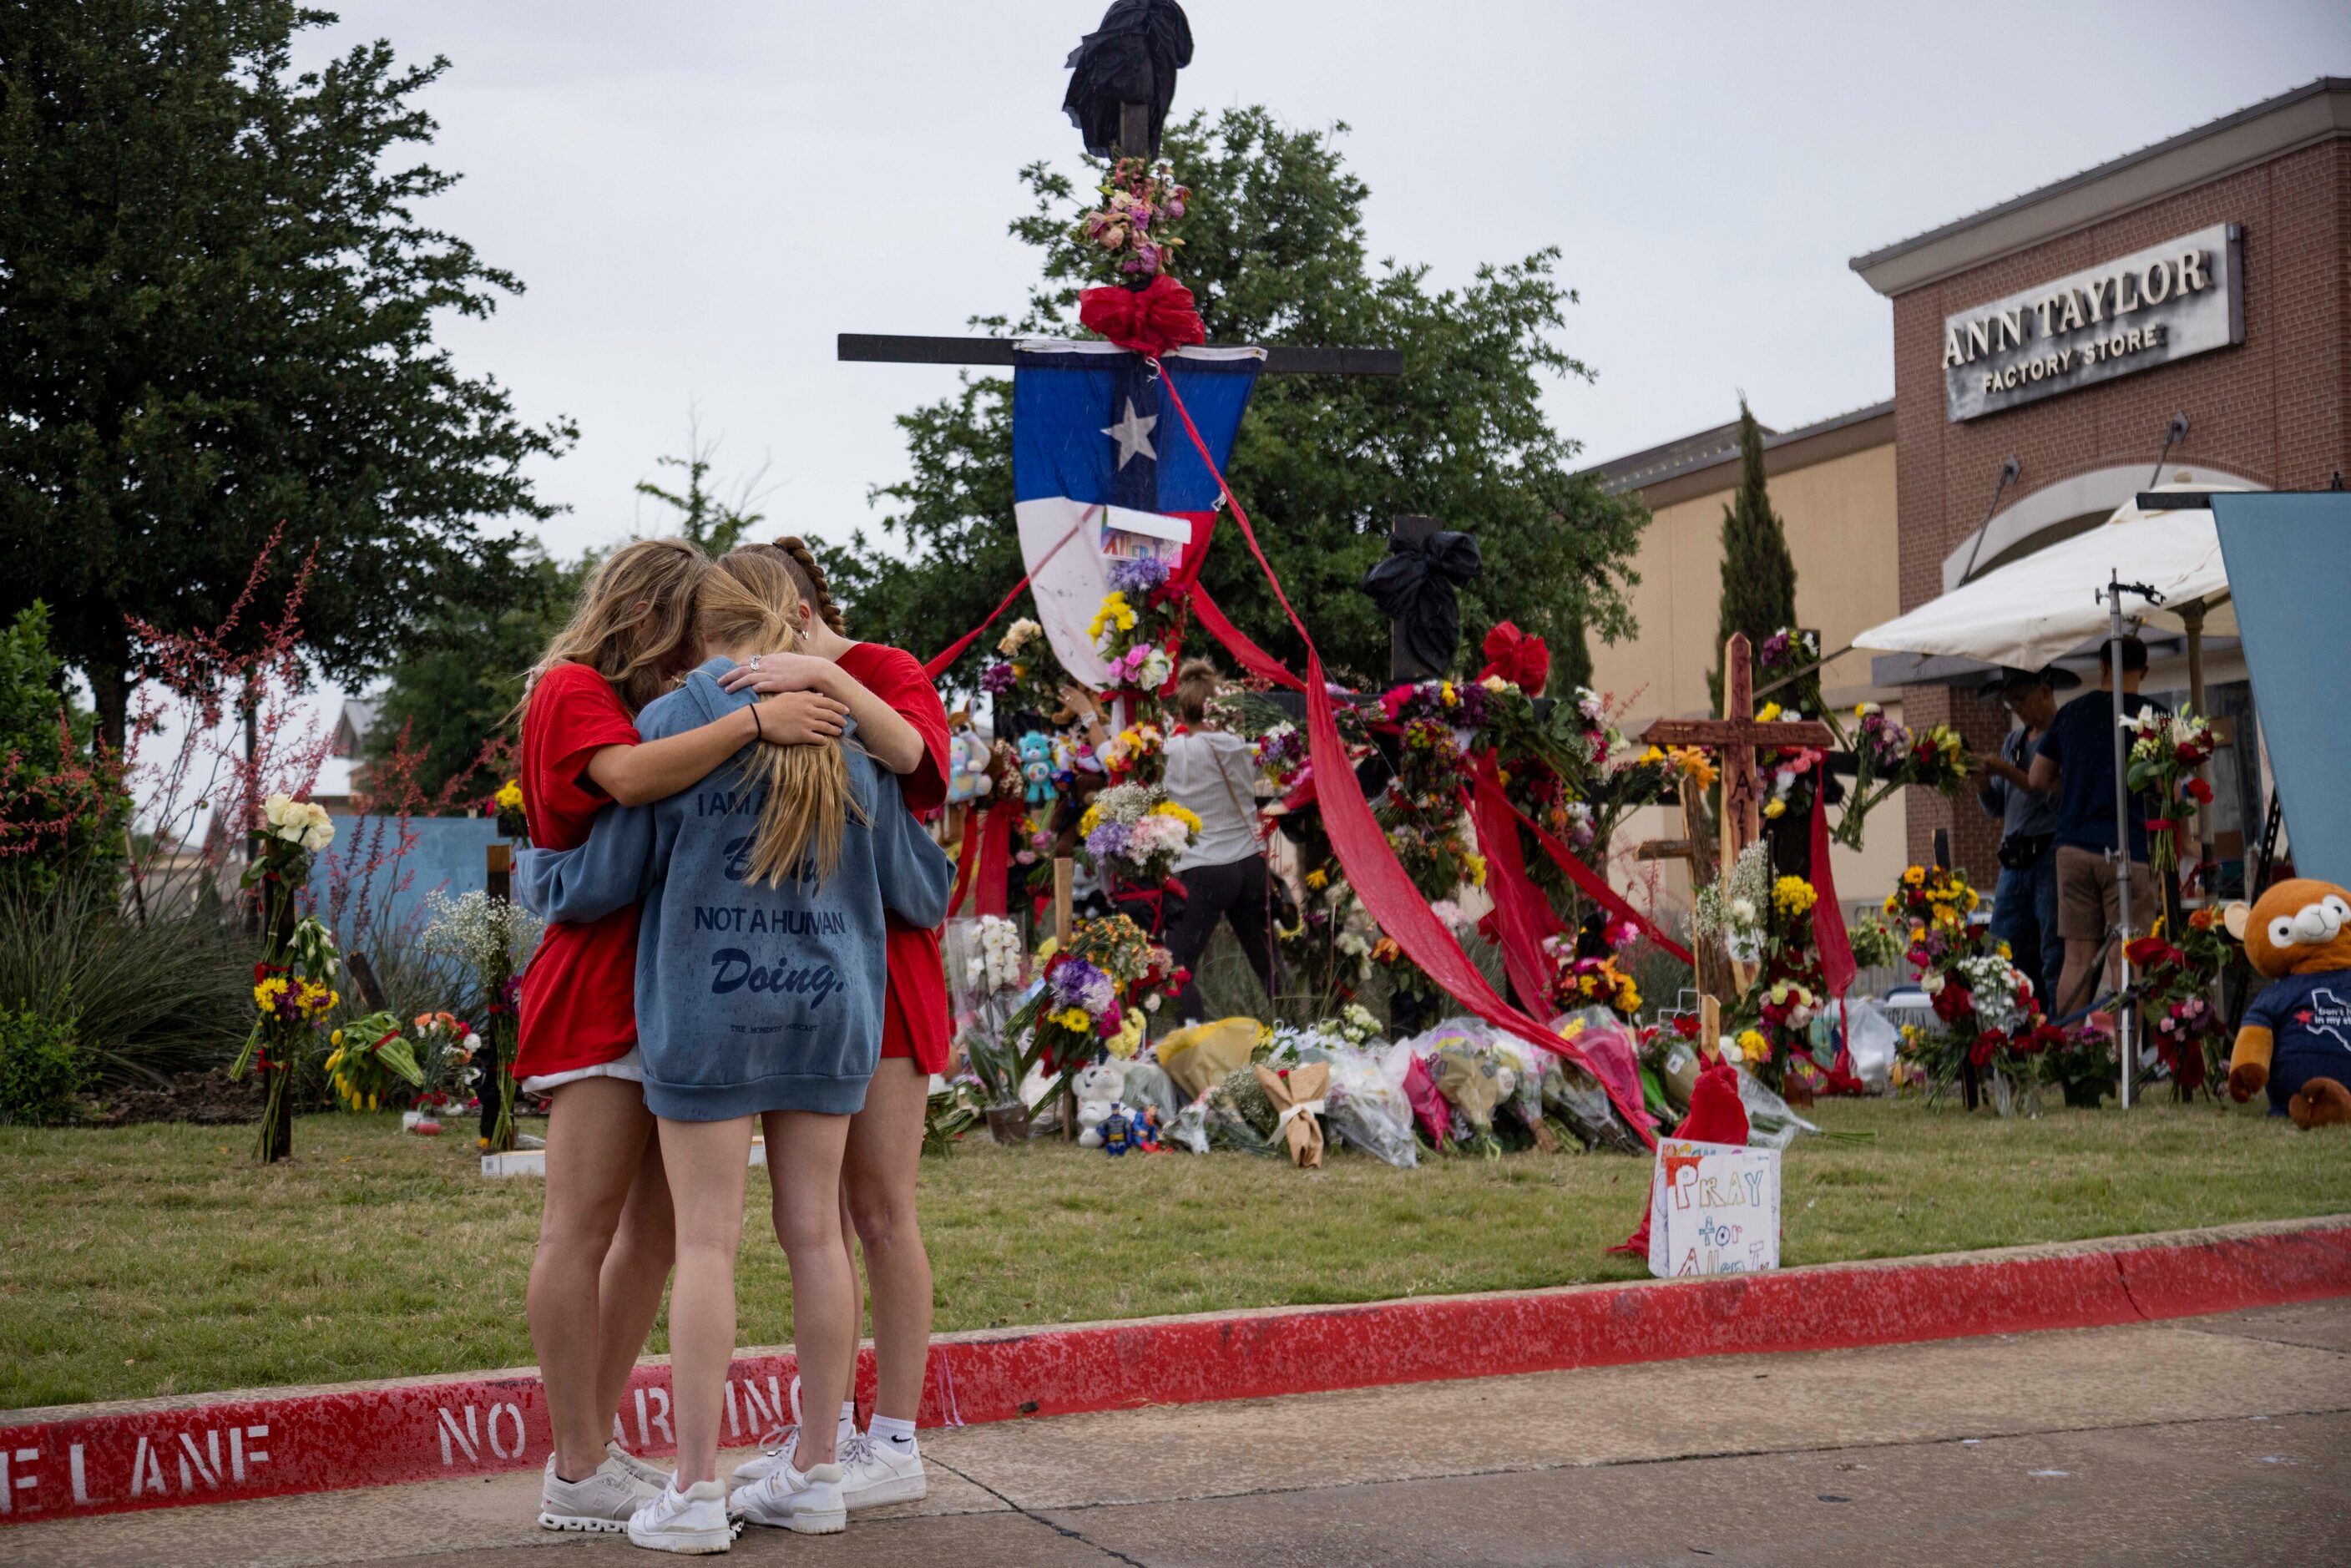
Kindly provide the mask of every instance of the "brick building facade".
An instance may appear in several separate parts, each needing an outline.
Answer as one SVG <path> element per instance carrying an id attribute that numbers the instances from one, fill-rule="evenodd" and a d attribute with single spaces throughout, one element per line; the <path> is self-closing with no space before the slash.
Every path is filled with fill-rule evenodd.
<path id="1" fill-rule="evenodd" d="M 2175 414 L 2187 415 L 2187 431 L 2164 455 L 2162 476 L 2278 489 L 2319 489 L 2351 469 L 2351 80 L 2326 79 L 1930 233 L 1855 259 L 1854 268 L 1893 303 L 1899 604 L 1906 612 L 1954 587 L 1959 572 L 2017 559 L 2099 520 L 2150 480 Z M 2241 341 L 1970 418 L 1954 418 L 1946 404 L 1947 319 L 2222 223 L 2241 232 Z M 1964 802 L 1914 798 L 1908 816 L 1909 854 L 1927 858 L 1937 829 L 1950 830 L 1955 860 L 1988 883 L 1996 866 L 1997 824 Z M 1952 722 L 1981 750 L 1996 745 L 2007 724 L 2000 710 L 1959 684 L 1907 685 L 1903 716 L 1912 725 Z M 2021 469 L 1986 523 L 2004 461 L 2013 457 Z"/>

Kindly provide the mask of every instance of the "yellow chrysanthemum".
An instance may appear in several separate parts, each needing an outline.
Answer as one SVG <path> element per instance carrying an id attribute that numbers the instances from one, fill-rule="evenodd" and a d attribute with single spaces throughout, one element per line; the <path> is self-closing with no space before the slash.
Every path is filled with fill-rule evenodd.
<path id="1" fill-rule="evenodd" d="M 1782 914 L 1792 916 L 1803 915 L 1815 905 L 1818 896 L 1816 890 L 1804 879 L 1791 874 L 1778 879 L 1773 887 L 1772 897 L 1774 904 Z"/>
<path id="2" fill-rule="evenodd" d="M 494 798 L 496 805 L 504 810 L 514 810 L 521 808 L 524 803 L 524 797 L 518 780 L 508 780 L 496 793 Z"/>
<path id="3" fill-rule="evenodd" d="M 1774 796 L 1762 809 L 1762 814 L 1766 819 L 1776 820 L 1784 816 L 1787 809 L 1785 799 Z"/>
<path id="4" fill-rule="evenodd" d="M 1307 873 L 1304 879 L 1306 886 L 1311 890 L 1319 891 L 1327 885 L 1329 879 L 1327 872 L 1320 867 Z"/>
<path id="5" fill-rule="evenodd" d="M 1463 862 L 1472 886 L 1481 888 L 1485 886 L 1488 874 L 1488 862 L 1482 855 L 1472 852 L 1463 855 Z"/>
<path id="6" fill-rule="evenodd" d="M 1782 716 L 1783 710 L 1779 703 L 1771 702 L 1767 704 L 1754 715 L 1757 722 L 1774 722 Z"/>
<path id="7" fill-rule="evenodd" d="M 1737 1043 L 1744 1060 L 1751 1063 L 1761 1062 L 1769 1057 L 1769 1045 L 1763 1035 L 1756 1030 L 1749 1029 L 1740 1032 L 1737 1038 Z"/>
<path id="8" fill-rule="evenodd" d="M 1201 831 L 1202 823 L 1196 814 L 1182 805 L 1172 800 L 1164 801 L 1154 807 L 1151 814 L 1173 818 L 1184 823 L 1188 831 L 1196 834 Z"/>

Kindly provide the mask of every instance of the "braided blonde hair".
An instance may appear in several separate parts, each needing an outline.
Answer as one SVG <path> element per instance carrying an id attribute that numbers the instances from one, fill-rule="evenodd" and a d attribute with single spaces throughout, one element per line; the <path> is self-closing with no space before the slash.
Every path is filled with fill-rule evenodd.
<path id="1" fill-rule="evenodd" d="M 749 864 L 749 880 L 778 885 L 801 877 L 811 862 L 814 880 L 820 884 L 838 868 L 847 822 L 853 812 L 861 822 L 868 820 L 852 789 L 841 744 L 783 745 L 769 743 L 758 746 L 747 768 L 749 782 L 764 787 L 766 795 Z M 768 547 L 737 548 L 720 559 L 699 591 L 696 622 L 705 643 L 759 653 L 797 651 L 799 594 L 784 561 Z"/>
<path id="2" fill-rule="evenodd" d="M 821 622 L 838 635 L 849 635 L 841 612 L 831 595 L 823 570 L 809 546 L 798 536 L 781 536 L 767 546 L 785 560 L 801 601 L 809 604 Z"/>
<path id="3" fill-rule="evenodd" d="M 712 569 L 707 558 L 691 542 L 677 538 L 637 540 L 614 551 L 600 564 L 581 591 L 572 615 L 528 674 L 524 702 L 538 678 L 559 663 L 576 662 L 598 671 L 632 716 L 663 692 L 694 631 L 696 591 Z"/>

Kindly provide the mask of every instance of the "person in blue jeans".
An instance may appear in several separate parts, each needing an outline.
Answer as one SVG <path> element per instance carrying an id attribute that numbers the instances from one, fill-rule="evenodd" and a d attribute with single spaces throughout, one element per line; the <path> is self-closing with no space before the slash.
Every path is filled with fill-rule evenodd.
<path id="1" fill-rule="evenodd" d="M 2030 672 L 2011 669 L 1992 692 L 2016 722 L 1995 757 L 1986 759 L 1974 780 L 1982 810 L 2003 823 L 1991 926 L 1994 937 L 2009 944 L 2014 964 L 2031 981 L 2044 1009 L 2053 1002 L 2053 991 L 2063 971 L 2064 947 L 2058 927 L 2058 894 L 2053 839 L 2060 808 L 2056 791 L 2032 789 L 2027 773 L 2035 749 L 2055 716 L 2057 683 L 2079 684 L 2067 671 L 2046 669 Z"/>

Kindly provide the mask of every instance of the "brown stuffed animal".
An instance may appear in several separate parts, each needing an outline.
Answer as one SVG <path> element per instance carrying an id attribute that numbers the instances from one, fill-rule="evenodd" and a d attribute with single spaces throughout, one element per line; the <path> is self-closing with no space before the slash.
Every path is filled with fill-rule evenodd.
<path id="1" fill-rule="evenodd" d="M 2351 1119 L 2351 894 L 2335 883 L 2296 878 L 2273 885 L 2252 907 L 2233 904 L 2226 913 L 2226 928 L 2243 942 L 2251 966 L 2270 982 L 2249 1008 L 2235 1041 L 2229 1076 L 2231 1096 L 2241 1103 L 2266 1087 L 2273 1114 L 2290 1114 L 2304 1127 Z"/>

